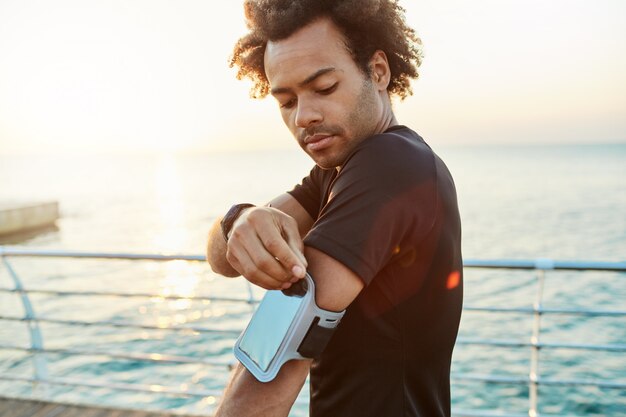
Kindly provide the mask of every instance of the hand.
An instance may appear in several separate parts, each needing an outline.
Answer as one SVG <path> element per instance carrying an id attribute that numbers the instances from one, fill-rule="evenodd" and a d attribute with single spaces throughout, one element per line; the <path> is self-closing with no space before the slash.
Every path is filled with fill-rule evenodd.
<path id="1" fill-rule="evenodd" d="M 270 207 L 254 207 L 245 210 L 234 223 L 228 240 L 226 257 L 231 266 L 235 269 L 249 281 L 265 289 L 285 289 L 305 276 L 307 263 L 303 254 L 304 246 L 298 230 L 298 224 L 294 219 L 281 211 Z"/>

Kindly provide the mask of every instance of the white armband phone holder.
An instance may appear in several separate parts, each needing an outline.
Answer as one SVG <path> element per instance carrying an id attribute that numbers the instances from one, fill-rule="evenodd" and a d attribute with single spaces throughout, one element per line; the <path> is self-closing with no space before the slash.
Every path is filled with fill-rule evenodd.
<path id="1" fill-rule="evenodd" d="M 308 272 L 305 277 L 286 290 L 271 290 L 267 291 L 245 329 L 239 337 L 234 346 L 234 355 L 252 374 L 260 382 L 269 382 L 275 378 L 283 364 L 292 359 L 309 359 L 318 357 L 326 346 L 345 312 L 335 312 L 322 309 L 317 306 L 315 300 L 315 284 Z"/>

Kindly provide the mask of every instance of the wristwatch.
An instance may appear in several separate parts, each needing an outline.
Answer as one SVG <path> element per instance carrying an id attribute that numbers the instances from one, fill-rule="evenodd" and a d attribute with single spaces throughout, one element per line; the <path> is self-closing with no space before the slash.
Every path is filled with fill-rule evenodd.
<path id="1" fill-rule="evenodd" d="M 240 203 L 232 206 L 223 218 L 220 223 L 223 236 L 226 242 L 228 242 L 228 235 L 232 228 L 234 223 L 243 211 L 244 210 L 251 207 L 255 207 L 255 204 L 245 203 Z"/>

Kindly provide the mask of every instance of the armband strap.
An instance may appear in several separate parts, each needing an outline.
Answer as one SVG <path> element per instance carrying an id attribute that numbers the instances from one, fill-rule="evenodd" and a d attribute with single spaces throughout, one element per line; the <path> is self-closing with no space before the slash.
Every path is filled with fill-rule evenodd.
<path id="1" fill-rule="evenodd" d="M 301 356 L 314 359 L 321 355 L 332 336 L 336 328 L 330 328 L 319 326 L 320 317 L 315 317 L 297 350 L 297 351 Z"/>

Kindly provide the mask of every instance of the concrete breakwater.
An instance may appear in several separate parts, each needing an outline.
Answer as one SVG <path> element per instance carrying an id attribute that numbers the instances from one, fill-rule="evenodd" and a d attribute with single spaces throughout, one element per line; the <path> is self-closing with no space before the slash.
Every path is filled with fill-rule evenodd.
<path id="1" fill-rule="evenodd" d="M 0 236 L 4 236 L 33 230 L 53 225 L 59 217 L 59 203 L 54 202 L 23 203 L 8 203 L 0 202 Z"/>

